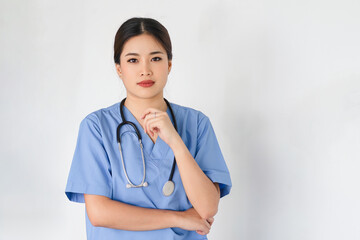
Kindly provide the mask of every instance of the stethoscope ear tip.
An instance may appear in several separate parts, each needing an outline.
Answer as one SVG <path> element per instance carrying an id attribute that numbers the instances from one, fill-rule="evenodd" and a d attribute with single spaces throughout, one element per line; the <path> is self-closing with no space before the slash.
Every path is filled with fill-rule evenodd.
<path id="1" fill-rule="evenodd" d="M 126 188 L 131 188 L 131 185 L 130 184 L 126 184 Z"/>
<path id="2" fill-rule="evenodd" d="M 146 183 L 145 181 L 143 184 L 144 187 L 147 187 L 148 185 L 147 181 Z"/>

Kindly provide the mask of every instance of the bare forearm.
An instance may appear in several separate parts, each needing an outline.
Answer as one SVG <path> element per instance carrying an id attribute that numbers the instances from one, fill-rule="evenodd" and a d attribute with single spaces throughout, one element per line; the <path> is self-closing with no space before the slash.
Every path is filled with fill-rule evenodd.
<path id="1" fill-rule="evenodd" d="M 213 182 L 205 175 L 201 168 L 200 168 L 180 137 L 173 141 L 171 147 L 175 155 L 181 178 L 184 188 L 189 200 L 202 218 L 206 219 L 215 215 L 217 211 L 220 198 L 218 190 L 215 186 Z"/>
<path id="2" fill-rule="evenodd" d="M 102 198 L 100 202 L 98 197 L 96 203 L 93 202 L 87 206 L 88 215 L 92 217 L 93 225 L 103 227 L 126 230 L 137 231 L 154 230 L 172 227 L 176 227 L 176 222 L 179 212 L 168 210 L 144 208 L 135 206 L 106 198 Z"/>

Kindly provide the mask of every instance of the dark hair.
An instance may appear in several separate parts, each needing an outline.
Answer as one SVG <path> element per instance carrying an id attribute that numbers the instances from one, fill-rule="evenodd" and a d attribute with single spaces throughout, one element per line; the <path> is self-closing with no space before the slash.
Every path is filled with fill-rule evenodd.
<path id="1" fill-rule="evenodd" d="M 129 19 L 122 24 L 118 30 L 115 36 L 114 47 L 114 59 L 115 63 L 120 64 L 120 56 L 122 52 L 125 42 L 131 38 L 143 34 L 149 34 L 156 38 L 162 46 L 163 46 L 167 53 L 168 60 L 172 60 L 172 47 L 170 37 L 166 28 L 160 23 L 156 20 L 151 18 L 141 18 L 136 17 Z"/>

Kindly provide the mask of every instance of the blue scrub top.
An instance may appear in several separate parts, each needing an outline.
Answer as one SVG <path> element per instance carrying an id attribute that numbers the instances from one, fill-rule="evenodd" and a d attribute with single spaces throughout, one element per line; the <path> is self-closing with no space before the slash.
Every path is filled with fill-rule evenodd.
<path id="1" fill-rule="evenodd" d="M 124 173 L 122 165 L 116 137 L 116 129 L 122 121 L 120 113 L 120 102 L 105 108 L 100 109 L 89 114 L 81 121 L 75 150 L 66 186 L 65 193 L 70 201 L 84 203 L 84 193 L 102 195 L 114 200 L 140 207 L 184 211 L 193 207 L 186 195 L 180 176 L 178 168 L 176 166 L 173 178 L 175 185 L 174 193 L 167 197 L 163 195 L 162 190 L 164 183 L 168 180 L 174 157 L 172 149 L 158 136 L 154 145 L 151 139 L 144 131 L 140 124 L 128 109 L 124 105 L 124 113 L 126 120 L 133 122 L 139 130 L 143 140 L 146 171 L 146 180 L 149 187 L 133 188 L 126 188 L 127 180 Z M 229 194 L 232 185 L 229 172 L 218 143 L 214 130 L 208 117 L 198 110 L 170 103 L 176 119 L 179 134 L 190 152 L 204 173 L 214 182 L 219 182 L 221 197 Z M 89 220 L 85 209 L 87 239 L 151 239 L 207 239 L 206 235 L 201 235 L 193 231 L 189 231 L 179 228 L 169 228 L 147 231 L 130 231 L 101 227 L 94 227 Z M 125 125 L 121 130 L 121 144 L 125 166 L 130 181 L 137 185 L 141 183 L 143 176 L 143 166 L 140 147 L 137 136 L 131 126 Z M 174 124 L 169 107 L 167 113 Z"/>

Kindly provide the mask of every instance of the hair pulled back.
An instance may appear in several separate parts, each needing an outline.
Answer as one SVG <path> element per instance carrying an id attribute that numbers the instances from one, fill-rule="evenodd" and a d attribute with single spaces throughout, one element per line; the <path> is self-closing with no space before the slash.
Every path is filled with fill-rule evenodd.
<path id="1" fill-rule="evenodd" d="M 143 34 L 149 34 L 153 36 L 163 46 L 167 53 L 168 61 L 172 60 L 172 47 L 170 37 L 167 30 L 161 23 L 154 19 L 150 18 L 143 18 L 135 17 L 129 19 L 122 24 L 118 30 L 115 36 L 114 47 L 114 62 L 120 65 L 120 56 L 123 50 L 124 45 L 126 41 L 133 37 Z"/>

